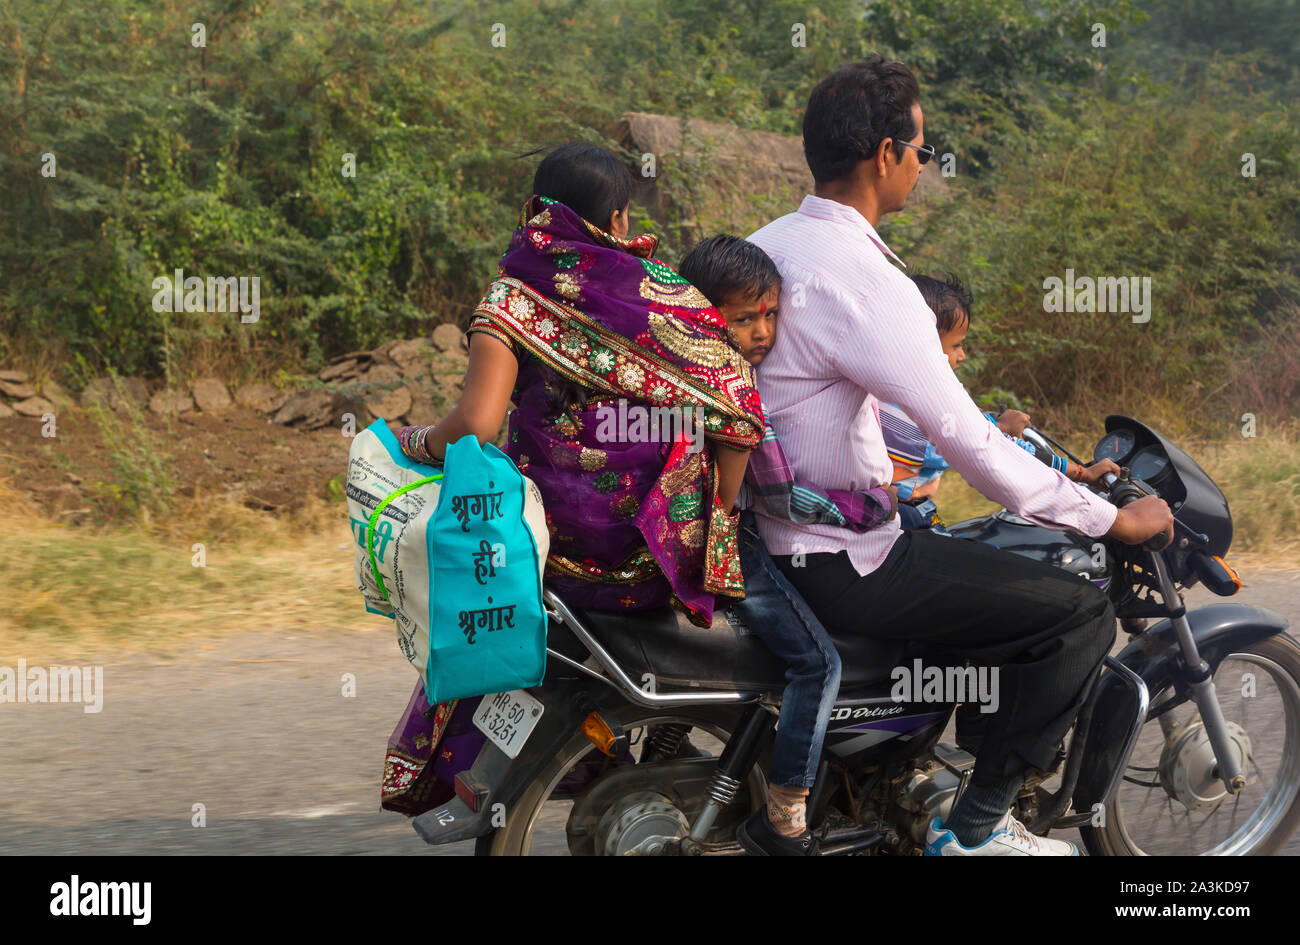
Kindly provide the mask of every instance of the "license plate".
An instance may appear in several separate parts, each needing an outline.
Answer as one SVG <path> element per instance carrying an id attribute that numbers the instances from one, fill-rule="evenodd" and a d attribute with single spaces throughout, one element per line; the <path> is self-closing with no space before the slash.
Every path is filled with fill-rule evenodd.
<path id="1" fill-rule="evenodd" d="M 507 692 L 485 695 L 473 719 L 475 726 L 487 736 L 488 740 L 512 759 L 517 756 L 541 717 L 544 707 L 541 702 L 521 689 Z"/>

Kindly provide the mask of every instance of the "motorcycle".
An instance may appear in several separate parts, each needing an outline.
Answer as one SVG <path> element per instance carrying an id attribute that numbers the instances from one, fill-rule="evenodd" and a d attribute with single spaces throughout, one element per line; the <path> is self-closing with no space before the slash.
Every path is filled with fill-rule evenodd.
<path id="1" fill-rule="evenodd" d="M 1158 493 L 1175 513 L 1175 538 L 1158 550 L 1041 528 L 1006 510 L 948 527 L 955 540 L 975 540 L 1056 565 L 1098 585 L 1110 598 L 1129 642 L 1094 674 L 1073 727 L 1049 771 L 1030 771 L 1015 803 L 1015 815 L 1035 834 L 1077 827 L 1089 855 L 1265 855 L 1278 851 L 1300 823 L 1300 649 L 1281 616 L 1246 604 L 1216 604 L 1186 611 L 1180 590 L 1200 583 L 1218 596 L 1233 596 L 1242 583 L 1223 561 L 1232 539 L 1232 522 L 1226 499 L 1207 474 L 1178 447 L 1137 419 L 1110 415 L 1093 458 L 1115 460 L 1122 474 L 1105 477 L 1105 495 L 1118 506 Z M 721 611 L 708 631 L 693 627 L 671 610 L 614 614 L 575 608 L 547 589 L 548 670 L 540 687 L 483 697 L 473 719 L 487 740 L 468 768 L 455 776 L 455 798 L 413 819 L 414 828 L 432 845 L 474 838 L 479 856 L 569 852 L 575 855 L 737 855 L 736 826 L 765 801 L 765 775 L 785 672 L 757 637 Z M 820 854 L 919 855 L 931 820 L 945 818 L 971 776 L 979 735 L 964 737 L 959 712 L 956 745 L 941 740 L 958 703 L 895 697 L 890 670 L 925 655 L 909 646 L 859 638 L 834 638 L 843 663 L 842 680 L 807 809 Z M 690 750 L 691 731 L 721 743 L 719 756 Z M 1059 445 L 1030 428 L 1025 437 L 1046 450 Z"/>

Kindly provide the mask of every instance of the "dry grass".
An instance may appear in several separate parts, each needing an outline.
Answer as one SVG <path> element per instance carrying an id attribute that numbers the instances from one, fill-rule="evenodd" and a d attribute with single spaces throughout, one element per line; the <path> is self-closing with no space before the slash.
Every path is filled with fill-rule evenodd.
<path id="1" fill-rule="evenodd" d="M 1206 470 L 1226 495 L 1234 522 L 1233 555 L 1249 561 L 1256 567 L 1300 568 L 1300 432 L 1294 428 L 1268 429 L 1262 426 L 1255 437 L 1216 442 L 1179 441 L 1179 445 Z M 950 523 L 995 512 L 999 506 L 985 499 L 954 472 L 945 474 L 938 499 L 943 519 Z"/>
<path id="2" fill-rule="evenodd" d="M 341 501 L 314 503 L 287 517 L 252 511 L 233 502 L 203 499 L 183 501 L 162 517 L 145 517 L 135 524 L 101 529 L 73 528 L 51 524 L 9 484 L 0 481 L 0 572 L 10 578 L 0 585 L 0 661 L 75 647 L 166 650 L 185 640 L 243 630 L 331 627 L 349 631 L 386 630 L 381 619 L 365 613 L 352 581 L 353 540 Z M 1300 568 L 1300 438 L 1293 431 L 1263 432 L 1257 438 L 1216 444 L 1184 444 L 1227 493 L 1236 521 L 1235 563 L 1247 568 Z M 942 514 L 951 523 L 996 509 L 953 473 L 947 474 L 940 494 Z M 206 567 L 193 567 L 195 542 L 203 542 Z"/>
<path id="3" fill-rule="evenodd" d="M 0 590 L 0 660 L 32 655 L 41 648 L 60 651 L 68 646 L 166 650 L 181 640 L 241 630 L 335 627 L 348 630 L 376 630 L 378 618 L 365 613 L 352 581 L 353 541 L 341 503 L 320 503 L 290 518 L 277 518 L 232 504 L 200 503 L 179 506 L 163 521 L 102 530 L 76 529 L 45 523 L 10 487 L 0 491 L 0 571 L 10 577 Z M 204 543 L 205 567 L 194 567 L 194 543 Z"/>

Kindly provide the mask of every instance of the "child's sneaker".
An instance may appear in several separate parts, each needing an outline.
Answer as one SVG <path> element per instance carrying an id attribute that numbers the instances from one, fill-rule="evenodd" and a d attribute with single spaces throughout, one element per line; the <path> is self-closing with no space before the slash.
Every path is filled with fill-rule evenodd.
<path id="1" fill-rule="evenodd" d="M 971 847 L 963 846 L 951 831 L 943 828 L 937 818 L 933 820 L 928 830 L 924 856 L 1079 856 L 1079 851 L 1072 842 L 1039 837 L 1032 834 L 1008 811 L 994 828 L 990 836 L 979 844 Z"/>

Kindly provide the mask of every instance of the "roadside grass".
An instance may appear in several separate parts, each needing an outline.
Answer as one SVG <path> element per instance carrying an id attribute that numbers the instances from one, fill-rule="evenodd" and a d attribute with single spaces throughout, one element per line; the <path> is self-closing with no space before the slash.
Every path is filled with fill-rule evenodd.
<path id="1" fill-rule="evenodd" d="M 1300 568 L 1300 431 L 1293 427 L 1227 441 L 1174 441 L 1209 474 L 1226 496 L 1234 523 L 1234 538 L 1230 554 L 1259 567 Z M 943 477 L 937 500 L 943 520 L 950 524 L 995 512 L 1000 506 L 986 499 L 952 470 Z"/>
<path id="2" fill-rule="evenodd" d="M 103 400 L 93 400 L 84 408 L 99 431 L 109 453 L 111 467 L 106 478 L 89 480 L 85 485 L 89 492 L 109 501 L 108 506 L 120 508 L 127 516 L 139 517 L 147 523 L 152 517 L 165 515 L 170 508 L 177 487 L 173 459 L 168 446 L 172 432 L 169 418 L 166 434 L 161 436 L 152 432 L 146 424 L 142 409 L 131 404 L 124 392 L 122 380 L 114 371 L 108 375 L 121 401 L 113 407 Z"/>
<path id="3" fill-rule="evenodd" d="M 13 490 L 0 487 L 0 571 L 9 577 L 0 588 L 0 660 L 83 647 L 166 651 L 183 640 L 243 630 L 327 627 L 346 630 L 385 630 L 380 618 L 365 613 L 353 584 L 353 540 L 340 502 L 320 503 L 282 519 L 230 503 L 179 503 L 161 520 L 95 529 L 46 524 Z"/>
<path id="4" fill-rule="evenodd" d="M 0 571 L 8 578 L 0 587 L 0 661 L 78 648 L 168 651 L 185 641 L 243 630 L 319 629 L 392 632 L 385 620 L 365 613 L 352 581 L 354 543 L 340 494 L 276 517 L 223 499 L 173 499 L 166 515 L 143 515 L 131 523 L 91 528 L 52 524 L 8 482 L 0 481 Z M 1232 442 L 1183 445 L 1224 489 L 1235 517 L 1236 537 L 1230 557 L 1242 569 L 1300 569 L 1300 435 L 1287 431 Z M 951 471 L 940 488 L 939 507 L 950 524 L 997 509 Z M 201 544 L 203 567 L 195 567 Z"/>

